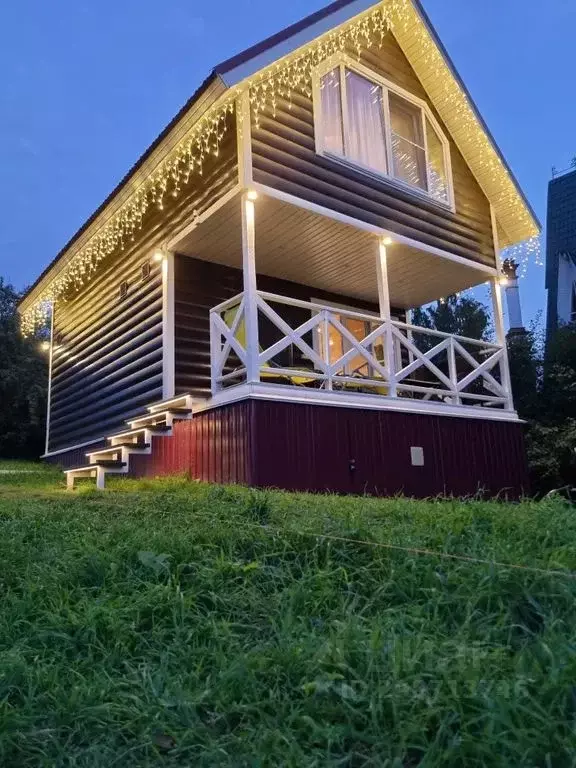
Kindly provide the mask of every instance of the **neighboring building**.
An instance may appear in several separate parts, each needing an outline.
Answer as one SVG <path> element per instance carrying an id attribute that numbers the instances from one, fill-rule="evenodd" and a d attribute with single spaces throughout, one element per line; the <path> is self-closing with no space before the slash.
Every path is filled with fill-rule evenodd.
<path id="1" fill-rule="evenodd" d="M 140 476 L 183 472 L 203 480 L 318 491 L 426 496 L 441 493 L 520 493 L 527 487 L 522 427 L 512 404 L 502 312 L 500 249 L 538 234 L 540 226 L 417 0 L 376 4 L 371 0 L 338 0 L 329 7 L 218 66 L 122 182 L 31 288 L 20 306 L 24 328 L 30 327 L 49 301 L 53 307 L 47 459 L 66 466 L 70 486 L 76 477 L 93 476 L 101 488 L 108 472 Z M 492 287 L 496 341 L 490 343 L 417 329 L 406 322 L 410 309 L 487 281 Z"/>
<path id="2" fill-rule="evenodd" d="M 550 180 L 548 194 L 546 269 L 546 288 L 548 292 L 547 321 L 548 334 L 557 329 L 558 325 L 576 322 L 576 169 L 561 174 Z"/>

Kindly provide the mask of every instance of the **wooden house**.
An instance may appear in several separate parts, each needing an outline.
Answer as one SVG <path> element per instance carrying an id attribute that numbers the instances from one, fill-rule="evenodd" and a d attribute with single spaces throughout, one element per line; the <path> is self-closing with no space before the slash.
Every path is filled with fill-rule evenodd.
<path id="1" fill-rule="evenodd" d="M 431 495 L 485 492 L 517 495 L 527 487 L 522 428 L 512 401 L 502 312 L 500 250 L 538 234 L 539 224 L 417 0 L 338 0 L 331 5 L 217 67 L 119 185 L 38 279 L 20 304 L 23 330 L 51 317 L 50 392 L 45 459 L 63 465 L 71 487 L 77 477 L 95 477 L 100 488 L 109 473 L 149 476 L 179 473 L 207 481 L 346 493 Z M 489 343 L 412 326 L 411 309 L 485 282 L 492 286 L 495 338 Z"/>

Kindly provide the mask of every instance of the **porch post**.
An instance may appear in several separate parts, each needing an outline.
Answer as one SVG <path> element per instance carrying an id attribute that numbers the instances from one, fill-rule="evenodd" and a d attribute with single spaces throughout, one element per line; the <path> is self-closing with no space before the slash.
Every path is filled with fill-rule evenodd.
<path id="1" fill-rule="evenodd" d="M 512 411 L 514 408 L 510 377 L 506 335 L 504 323 L 501 286 L 498 277 L 492 277 L 490 280 L 493 308 L 494 323 L 497 342 L 502 348 L 503 356 L 501 366 L 502 384 L 506 393 L 507 401 L 507 408 Z"/>
<path id="2" fill-rule="evenodd" d="M 56 305 L 55 299 L 52 299 L 51 303 L 50 334 L 49 363 L 48 379 L 47 402 L 46 420 L 45 443 L 45 454 L 47 454 L 49 450 L 49 437 L 50 429 L 51 407 L 52 386 L 53 364 L 54 340 L 55 305 Z"/>
<path id="3" fill-rule="evenodd" d="M 163 399 L 166 400 L 175 396 L 175 329 L 174 276 L 174 252 L 165 252 L 162 261 L 162 287 L 163 301 L 162 324 L 163 366 Z"/>
<path id="4" fill-rule="evenodd" d="M 242 196 L 242 241 L 243 263 L 243 278 L 246 336 L 246 383 L 256 382 L 260 380 L 258 324 L 257 291 L 255 256 L 255 212 L 254 197 L 255 193 L 245 192 Z"/>
<path id="5" fill-rule="evenodd" d="M 378 289 L 380 316 L 386 325 L 385 340 L 385 364 L 388 374 L 389 396 L 395 397 L 397 392 L 396 388 L 394 344 L 394 338 L 392 332 L 391 312 L 389 290 L 387 266 L 387 251 L 383 236 L 378 238 L 377 271 Z"/>

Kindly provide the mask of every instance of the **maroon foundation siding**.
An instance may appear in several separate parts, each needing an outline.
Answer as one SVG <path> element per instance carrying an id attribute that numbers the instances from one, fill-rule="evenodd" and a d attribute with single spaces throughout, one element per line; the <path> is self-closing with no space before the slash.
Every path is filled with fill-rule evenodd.
<path id="1" fill-rule="evenodd" d="M 387 496 L 401 493 L 408 496 L 427 497 L 442 494 L 462 496 L 484 491 L 489 497 L 501 494 L 516 497 L 529 490 L 522 424 L 431 415 L 281 403 L 259 402 L 255 404 L 253 443 L 255 448 L 254 485 L 275 486 L 291 490 L 326 491 Z M 424 467 L 412 466 L 410 447 L 421 447 L 424 452 Z"/>
<path id="2" fill-rule="evenodd" d="M 177 423 L 172 437 L 155 438 L 153 456 L 131 456 L 131 476 L 140 477 L 187 473 L 193 478 L 208 482 L 238 483 L 260 487 L 276 487 L 290 490 L 388 496 L 400 493 L 410 496 L 427 497 L 441 494 L 464 496 L 482 491 L 488 496 L 500 495 L 514 498 L 529 491 L 522 425 L 518 423 L 293 403 L 247 400 L 197 414 L 192 420 Z M 413 467 L 410 447 L 421 447 L 424 452 L 424 467 Z"/>
<path id="3" fill-rule="evenodd" d="M 245 401 L 238 404 L 223 407 L 198 414 L 192 420 L 176 422 L 172 436 L 153 438 L 153 451 L 151 455 L 131 455 L 130 460 L 130 474 L 133 478 L 186 473 L 192 478 L 207 482 L 224 483 L 252 484 L 252 464 L 250 436 L 251 402 Z"/>

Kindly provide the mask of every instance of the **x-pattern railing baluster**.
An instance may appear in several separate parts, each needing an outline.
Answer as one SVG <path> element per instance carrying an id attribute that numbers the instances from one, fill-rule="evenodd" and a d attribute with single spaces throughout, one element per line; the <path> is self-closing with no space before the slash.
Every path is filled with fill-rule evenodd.
<path id="1" fill-rule="evenodd" d="M 259 354 L 260 365 L 264 364 L 289 346 L 293 344 L 319 368 L 323 373 L 328 374 L 328 365 L 302 337 L 306 333 L 319 326 L 323 318 L 318 314 L 313 315 L 309 320 L 294 329 L 279 316 L 262 297 L 258 296 L 258 307 L 273 324 L 279 330 L 284 334 L 284 338 Z"/>
<path id="2" fill-rule="evenodd" d="M 269 321 L 283 336 L 266 349 L 258 349 L 257 357 L 259 369 L 278 368 L 270 361 L 294 344 L 314 368 L 304 366 L 285 369 L 298 375 L 305 374 L 329 390 L 335 381 L 356 385 L 357 380 L 381 395 L 396 396 L 396 385 L 403 395 L 410 394 L 423 400 L 439 399 L 456 406 L 468 400 L 479 405 L 506 405 L 509 395 L 505 386 L 496 379 L 492 372 L 498 366 L 506 365 L 505 351 L 496 344 L 453 336 L 437 331 L 361 313 L 259 292 L 256 297 L 258 313 Z M 218 391 L 228 380 L 235 381 L 246 369 L 249 352 L 238 339 L 246 313 L 245 297 L 241 295 L 228 300 L 212 310 L 210 328 L 212 357 L 211 366 L 214 391 Z M 268 302 L 310 311 L 311 317 L 294 329 Z M 360 339 L 348 326 L 347 319 L 359 321 L 372 330 Z M 237 355 L 243 367 L 224 375 L 225 366 L 232 351 Z M 419 349 L 413 338 L 417 333 L 431 339 L 434 345 L 426 351 Z M 490 394 L 465 391 L 478 379 Z M 410 375 L 420 369 L 426 369 L 429 376 L 422 381 L 415 381 Z M 402 367 L 401 348 L 410 352 L 409 363 Z M 236 306 L 236 313 L 230 326 L 223 318 Z M 331 354 L 341 343 L 343 354 L 331 362 Z M 487 359 L 478 359 L 465 348 L 476 348 Z M 303 339 L 306 334 L 317 335 L 312 345 Z M 458 359 L 466 363 L 468 372 L 464 373 Z M 375 347 L 382 345 L 382 355 L 376 353 Z M 355 371 L 350 371 L 350 363 L 354 363 Z M 381 381 L 388 387 L 382 392 Z M 249 339 L 243 344 L 250 346 Z"/>
<path id="3" fill-rule="evenodd" d="M 345 369 L 346 364 L 357 356 L 361 356 L 369 366 L 379 373 L 383 379 L 388 380 L 389 374 L 385 366 L 369 351 L 369 347 L 373 345 L 378 339 L 382 339 L 384 349 L 387 342 L 387 324 L 383 323 L 365 337 L 360 342 L 334 315 L 329 318 L 329 322 L 340 334 L 348 343 L 351 347 L 342 356 L 331 365 L 331 374 L 335 375 L 340 371 Z"/>

